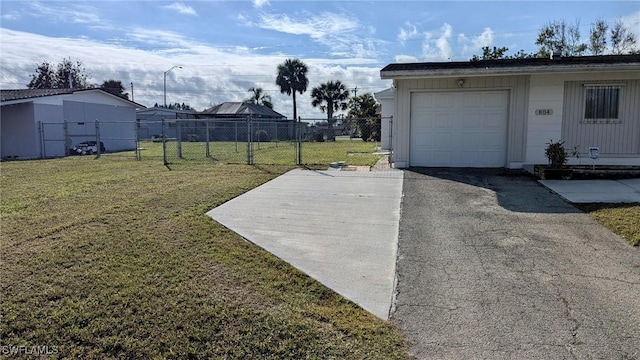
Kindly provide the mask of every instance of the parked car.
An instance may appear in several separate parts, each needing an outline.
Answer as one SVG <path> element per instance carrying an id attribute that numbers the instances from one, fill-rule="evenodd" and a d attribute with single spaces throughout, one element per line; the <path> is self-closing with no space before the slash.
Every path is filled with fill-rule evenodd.
<path id="1" fill-rule="evenodd" d="M 165 141 L 171 140 L 165 135 L 152 135 L 150 139 L 153 141 L 151 142 L 162 142 L 164 137 Z"/>
<path id="2" fill-rule="evenodd" d="M 84 141 L 75 146 L 71 150 L 71 155 L 84 155 L 97 154 L 98 152 L 97 141 Z M 100 142 L 100 153 L 105 153 L 106 149 L 103 142 Z"/>

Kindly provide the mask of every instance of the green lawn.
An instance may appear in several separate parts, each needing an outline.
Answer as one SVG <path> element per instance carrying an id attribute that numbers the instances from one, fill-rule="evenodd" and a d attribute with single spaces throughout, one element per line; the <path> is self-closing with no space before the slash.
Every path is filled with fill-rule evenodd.
<path id="1" fill-rule="evenodd" d="M 376 149 L 376 143 L 362 141 L 358 138 L 350 141 L 320 142 L 302 142 L 302 164 L 313 166 L 317 165 L 328 166 L 331 162 L 344 161 L 350 165 L 374 165 L 381 156 L 373 154 Z M 166 145 L 167 149 L 167 159 L 170 164 L 181 164 L 186 162 L 190 164 L 195 161 L 212 162 L 231 164 L 247 164 L 247 144 L 242 142 L 209 142 L 209 153 L 210 157 L 206 157 L 206 142 L 183 142 L 179 144 L 175 141 L 168 141 Z M 284 165 L 292 165 L 296 163 L 295 143 L 286 141 L 278 142 L 253 142 L 255 164 Z M 156 143 L 149 141 L 142 141 L 139 146 L 142 159 L 155 158 L 162 159 L 162 143 Z M 133 151 L 129 157 L 134 158 Z"/>
<path id="2" fill-rule="evenodd" d="M 169 170 L 153 159 L 140 161 L 104 156 L 97 160 L 92 157 L 75 157 L 51 160 L 8 162 L 0 164 L 1 194 L 0 332 L 1 346 L 55 346 L 57 356 L 75 358 L 249 358 L 298 359 L 302 358 L 385 359 L 408 359 L 406 342 L 398 329 L 390 323 L 381 321 L 292 267 L 248 242 L 206 216 L 206 211 L 287 171 L 289 166 L 262 166 L 226 165 L 196 162 Z"/>
<path id="3" fill-rule="evenodd" d="M 640 246 L 640 204 L 581 204 L 576 207 L 588 213 L 597 221 L 615 233 L 621 236 L 632 245 L 636 246 Z"/>

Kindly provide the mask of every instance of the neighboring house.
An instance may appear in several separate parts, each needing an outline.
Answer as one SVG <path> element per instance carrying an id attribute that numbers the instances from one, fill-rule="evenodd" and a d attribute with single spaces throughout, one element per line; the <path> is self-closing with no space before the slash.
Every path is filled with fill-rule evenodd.
<path id="1" fill-rule="evenodd" d="M 2 159 L 28 159 L 65 156 L 71 147 L 86 141 L 95 141 L 99 138 L 108 152 L 114 151 L 136 149 L 136 129 L 135 110 L 143 106 L 100 89 L 22 89 L 20 90 L 1 90 L 0 106 L 0 155 Z"/>
<path id="2" fill-rule="evenodd" d="M 395 92 L 393 88 L 390 88 L 376 93 L 375 92 L 374 96 L 381 106 L 381 150 L 391 150 L 391 126 L 395 110 Z"/>
<path id="3" fill-rule="evenodd" d="M 474 62 L 455 62 L 391 64 L 381 69 L 381 79 L 392 79 L 395 92 L 393 123 L 393 159 L 395 166 L 401 168 L 413 166 L 530 168 L 535 164 L 546 164 L 545 147 L 549 141 L 565 141 L 565 146 L 570 153 L 577 146 L 581 155 L 580 159 L 570 158 L 571 163 L 591 164 L 588 154 L 591 146 L 599 149 L 598 165 L 640 165 L 640 55 L 610 55 L 582 57 L 486 60 Z"/>
<path id="4" fill-rule="evenodd" d="M 252 103 L 238 102 L 226 102 L 197 113 L 198 118 L 209 123 L 210 139 L 217 141 L 246 140 L 247 136 L 247 119 L 252 119 L 252 129 L 251 131 L 254 136 L 254 140 L 284 140 L 293 138 L 295 122 L 288 119 L 283 115 L 266 106 Z M 201 131 L 196 134 L 202 140 Z"/>
<path id="5" fill-rule="evenodd" d="M 199 118 L 231 119 L 244 119 L 250 116 L 255 119 L 274 121 L 273 120 L 287 121 L 285 116 L 266 106 L 252 103 L 238 102 L 225 102 L 198 113 Z"/>
<path id="6" fill-rule="evenodd" d="M 136 113 L 136 118 L 138 122 L 138 139 L 149 139 L 153 137 L 164 133 L 167 137 L 174 138 L 177 136 L 176 131 L 175 121 L 166 121 L 164 132 L 163 129 L 163 119 L 196 119 L 196 110 L 182 110 L 157 107 L 153 107 L 151 108 L 139 109 Z"/>

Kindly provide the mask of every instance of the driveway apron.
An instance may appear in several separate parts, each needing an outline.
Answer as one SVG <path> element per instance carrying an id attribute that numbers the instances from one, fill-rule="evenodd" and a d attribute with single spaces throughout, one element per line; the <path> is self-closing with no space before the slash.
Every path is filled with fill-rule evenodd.
<path id="1" fill-rule="evenodd" d="M 398 279 L 395 310 L 391 317 L 404 331 L 412 343 L 412 352 L 418 359 L 534 359 L 636 359 L 640 358 L 640 252 L 543 187 L 530 177 L 498 170 L 456 169 L 413 169 L 405 172 L 399 231 L 397 273 Z"/>

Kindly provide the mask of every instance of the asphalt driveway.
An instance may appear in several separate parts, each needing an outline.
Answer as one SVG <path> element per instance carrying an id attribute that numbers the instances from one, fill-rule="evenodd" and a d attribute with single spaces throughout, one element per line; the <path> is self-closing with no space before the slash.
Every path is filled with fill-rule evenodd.
<path id="1" fill-rule="evenodd" d="M 392 318 L 405 332 L 411 341 L 413 354 L 420 359 L 526 359 L 538 358 L 551 359 L 640 359 L 640 252 L 543 187 L 530 177 L 493 170 L 447 169 L 405 170 L 399 231 L 396 303 Z"/>

